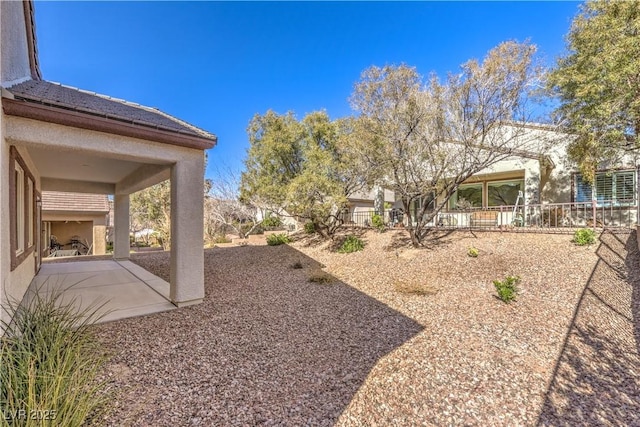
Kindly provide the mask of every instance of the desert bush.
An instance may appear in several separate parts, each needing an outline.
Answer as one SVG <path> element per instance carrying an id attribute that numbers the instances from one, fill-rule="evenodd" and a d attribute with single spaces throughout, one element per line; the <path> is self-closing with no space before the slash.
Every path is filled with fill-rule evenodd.
<path id="1" fill-rule="evenodd" d="M 51 425 L 79 426 L 88 424 L 102 414 L 109 399 L 104 382 L 98 381 L 98 376 L 106 364 L 106 357 L 94 336 L 90 325 L 100 317 L 96 314 L 102 306 L 94 306 L 84 310 L 76 309 L 75 301 L 63 302 L 61 292 L 44 297 L 33 291 L 22 304 L 12 304 L 3 308 L 12 318 L 11 322 L 2 322 L 1 327 L 5 334 L 0 340 L 0 404 L 5 422 L 10 425 L 32 426 Z M 29 419 L 35 414 L 39 419 Z M 21 417 L 12 420 L 6 417 Z"/>
<path id="2" fill-rule="evenodd" d="M 219 244 L 230 243 L 233 241 L 224 235 L 218 235 L 213 238 L 213 243 Z"/>
<path id="3" fill-rule="evenodd" d="M 384 231 L 385 227 L 384 220 L 382 216 L 378 214 L 374 214 L 371 219 L 372 226 L 377 230 L 380 232 Z"/>
<path id="4" fill-rule="evenodd" d="M 281 218 L 273 214 L 270 214 L 266 216 L 262 222 L 262 226 L 266 228 L 277 228 L 282 226 L 282 222 Z"/>
<path id="5" fill-rule="evenodd" d="M 320 284 L 330 284 L 334 282 L 334 278 L 329 274 L 321 270 L 317 270 L 310 273 L 308 279 L 309 282 Z"/>
<path id="6" fill-rule="evenodd" d="M 518 292 L 517 285 L 520 281 L 520 278 L 517 276 L 508 276 L 502 281 L 496 280 L 492 281 L 496 289 L 498 298 L 504 302 L 509 303 L 515 299 Z"/>
<path id="7" fill-rule="evenodd" d="M 288 235 L 283 233 L 279 233 L 281 234 L 272 234 L 268 236 L 267 236 L 266 240 L 268 245 L 273 246 L 289 243 L 290 241 Z"/>
<path id="8" fill-rule="evenodd" d="M 394 287 L 396 291 L 401 293 L 413 295 L 423 296 L 428 295 L 432 295 L 437 293 L 438 289 L 429 285 L 423 283 L 419 283 L 412 281 L 399 280 L 394 283 Z"/>
<path id="9" fill-rule="evenodd" d="M 579 246 L 592 245 L 596 240 L 596 236 L 594 230 L 587 228 L 583 228 L 575 231 L 572 242 Z"/>
<path id="10" fill-rule="evenodd" d="M 363 241 L 357 237 L 352 235 L 348 235 L 345 240 L 338 250 L 339 253 L 351 253 L 363 250 L 365 245 Z"/>
<path id="11" fill-rule="evenodd" d="M 473 247 L 469 247 L 468 250 L 467 255 L 474 258 L 478 257 L 479 253 L 479 250 L 476 248 L 472 246 Z"/>
<path id="12" fill-rule="evenodd" d="M 306 222 L 304 225 L 304 230 L 306 234 L 313 234 L 316 232 L 315 225 L 313 222 Z"/>

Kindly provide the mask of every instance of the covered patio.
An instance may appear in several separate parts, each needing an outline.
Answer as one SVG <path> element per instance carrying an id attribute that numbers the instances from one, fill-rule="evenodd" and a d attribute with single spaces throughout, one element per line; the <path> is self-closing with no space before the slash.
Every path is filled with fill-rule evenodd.
<path id="1" fill-rule="evenodd" d="M 17 148 L 25 165 L 37 182 L 36 202 L 38 206 L 35 235 L 37 248 L 34 253 L 37 275 L 31 283 L 32 288 L 48 281 L 48 286 L 65 286 L 78 282 L 69 290 L 71 295 L 93 296 L 110 299 L 114 313 L 140 313 L 142 307 L 154 310 L 200 303 L 204 297 L 203 231 L 204 150 L 213 147 L 217 140 L 215 136 L 156 109 L 41 80 L 30 80 L 3 90 L 4 134 L 6 141 Z M 112 261 L 72 262 L 57 265 L 42 263 L 46 243 L 41 226 L 41 204 L 40 191 L 56 191 L 112 195 L 114 202 L 114 249 Z M 130 194 L 170 179 L 171 191 L 171 268 L 169 284 L 128 262 L 130 247 L 129 206 Z"/>
<path id="2" fill-rule="evenodd" d="M 170 284 L 130 261 L 103 260 L 81 261 L 69 261 L 63 262 L 45 262 L 29 287 L 25 298 L 32 298 L 37 294 L 43 298 L 61 293 L 60 303 L 73 303 L 75 308 L 81 312 L 96 310 L 96 323 L 106 322 L 171 310 L 177 307 L 170 302 Z"/>

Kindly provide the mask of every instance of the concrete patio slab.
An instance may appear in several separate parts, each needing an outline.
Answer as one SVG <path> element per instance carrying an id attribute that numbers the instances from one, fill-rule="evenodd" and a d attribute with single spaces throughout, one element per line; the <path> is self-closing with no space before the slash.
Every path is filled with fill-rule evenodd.
<path id="1" fill-rule="evenodd" d="M 120 262 L 112 260 L 71 262 L 50 264 L 44 263 L 33 281 L 25 299 L 37 292 L 41 297 L 62 291 L 61 303 L 72 302 L 81 310 L 98 308 L 97 313 L 100 317 L 97 323 L 150 314 L 174 309 L 177 307 L 168 300 L 170 284 L 129 261 Z"/>

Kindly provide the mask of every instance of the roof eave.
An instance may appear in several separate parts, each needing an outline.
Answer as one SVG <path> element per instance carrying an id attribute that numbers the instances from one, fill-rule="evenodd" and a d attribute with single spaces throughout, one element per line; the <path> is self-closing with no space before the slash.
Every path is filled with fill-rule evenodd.
<path id="1" fill-rule="evenodd" d="M 79 112 L 18 100 L 2 97 L 2 106 L 5 114 L 15 116 L 84 129 L 108 133 L 189 148 L 204 150 L 212 148 L 217 144 L 217 138 L 207 138 L 194 136 L 122 122 Z"/>

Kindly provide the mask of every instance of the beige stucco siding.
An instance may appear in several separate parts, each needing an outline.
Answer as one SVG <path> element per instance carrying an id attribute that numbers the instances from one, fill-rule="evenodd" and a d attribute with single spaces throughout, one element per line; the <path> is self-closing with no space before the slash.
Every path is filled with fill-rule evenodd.
<path id="1" fill-rule="evenodd" d="M 35 273 L 36 250 L 11 272 L 10 224 L 9 209 L 9 197 L 8 180 L 10 172 L 9 167 L 9 145 L 2 137 L 0 161 L 0 180 L 3 184 L 0 188 L 0 203 L 3 208 L 0 217 L 0 284 L 4 292 L 0 292 L 0 305 L 5 307 L 8 302 L 13 302 L 21 300 Z M 16 147 L 19 153 L 35 180 L 35 190 L 40 191 L 40 177 L 28 153 L 24 148 Z M 0 127 L 4 135 L 5 116 L 0 112 Z M 6 312 L 1 314 L 2 320 L 7 320 Z"/>
<path id="2" fill-rule="evenodd" d="M 29 58 L 27 36 L 24 15 L 24 7 L 22 1 L 1 1 L 0 5 L 1 63 L 0 77 L 3 86 L 10 82 L 17 82 L 30 77 L 31 73 Z"/>
<path id="3" fill-rule="evenodd" d="M 65 156 L 65 152 L 80 152 L 87 155 L 153 164 L 172 164 L 180 160 L 189 160 L 203 156 L 202 150 L 175 146 L 134 138 L 39 121 L 15 116 L 5 116 L 6 124 L 6 136 L 13 144 L 31 146 L 51 150 L 52 161 L 55 161 L 55 155 Z"/>

